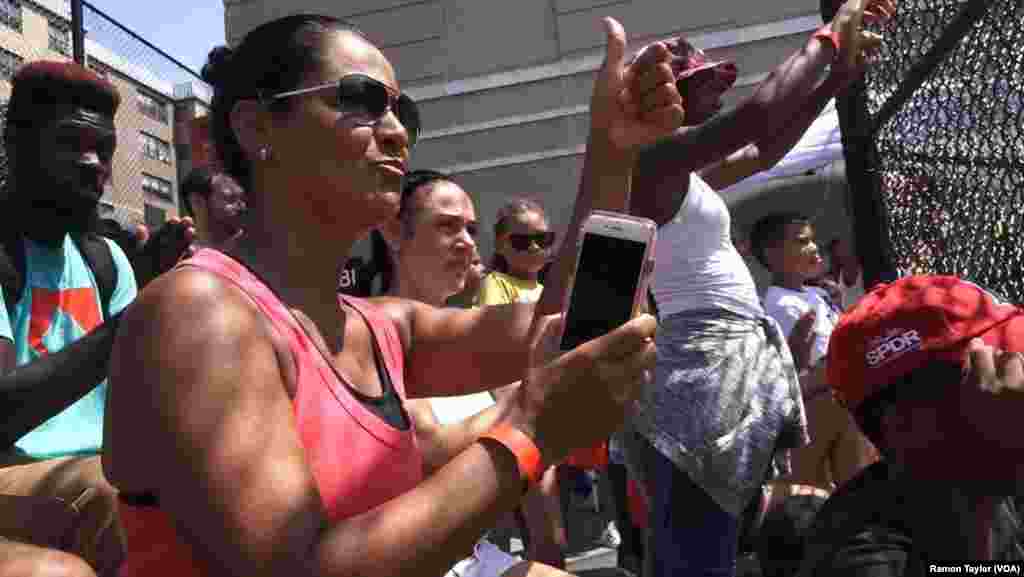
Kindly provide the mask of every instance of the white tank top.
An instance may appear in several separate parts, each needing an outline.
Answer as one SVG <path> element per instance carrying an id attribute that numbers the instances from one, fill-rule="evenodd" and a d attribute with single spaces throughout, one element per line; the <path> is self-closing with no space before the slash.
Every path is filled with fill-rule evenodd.
<path id="1" fill-rule="evenodd" d="M 691 174 L 690 185 L 682 205 L 674 218 L 659 229 L 655 256 L 656 260 L 652 287 L 660 315 L 669 315 L 690 310 L 718 308 L 742 315 L 759 317 L 764 315 L 755 284 L 747 265 L 732 243 L 731 234 L 731 220 L 728 208 L 720 196 L 696 174 Z"/>

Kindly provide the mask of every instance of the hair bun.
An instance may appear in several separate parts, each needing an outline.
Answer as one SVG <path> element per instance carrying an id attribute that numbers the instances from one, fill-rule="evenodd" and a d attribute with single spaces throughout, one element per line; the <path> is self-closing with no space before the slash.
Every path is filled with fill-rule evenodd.
<path id="1" fill-rule="evenodd" d="M 224 85 L 228 77 L 232 61 L 235 54 L 234 50 L 226 46 L 222 45 L 213 48 L 209 53 L 206 64 L 203 66 L 200 74 L 203 80 L 215 87 L 220 87 Z"/>

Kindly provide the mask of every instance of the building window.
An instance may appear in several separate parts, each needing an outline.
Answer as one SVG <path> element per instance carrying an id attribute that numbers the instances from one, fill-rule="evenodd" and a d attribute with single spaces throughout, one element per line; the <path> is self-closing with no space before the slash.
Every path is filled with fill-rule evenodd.
<path id="1" fill-rule="evenodd" d="M 49 49 L 69 57 L 71 56 L 71 47 L 70 28 L 65 24 L 55 19 L 50 19 L 48 24 L 49 44 Z"/>
<path id="2" fill-rule="evenodd" d="M 143 154 L 149 158 L 161 161 L 167 164 L 171 164 L 172 160 L 172 153 L 169 143 L 161 139 L 146 133 L 140 133 L 140 142 Z"/>
<path id="3" fill-rule="evenodd" d="M 138 110 L 142 114 L 165 125 L 169 122 L 168 108 L 166 103 L 161 99 L 143 91 L 137 91 Z"/>
<path id="4" fill-rule="evenodd" d="M 146 203 L 144 207 L 144 218 L 146 226 L 151 230 L 159 229 L 167 221 L 165 209 Z"/>
<path id="5" fill-rule="evenodd" d="M 19 32 L 22 32 L 22 8 L 20 0 L 0 0 L 0 23 Z"/>
<path id="6" fill-rule="evenodd" d="M 10 51 L 0 48 L 0 77 L 10 82 L 18 69 L 24 61 L 22 57 Z"/>
<path id="7" fill-rule="evenodd" d="M 144 192 L 168 202 L 173 202 L 172 186 L 170 182 L 161 178 L 142 173 L 142 188 Z"/>

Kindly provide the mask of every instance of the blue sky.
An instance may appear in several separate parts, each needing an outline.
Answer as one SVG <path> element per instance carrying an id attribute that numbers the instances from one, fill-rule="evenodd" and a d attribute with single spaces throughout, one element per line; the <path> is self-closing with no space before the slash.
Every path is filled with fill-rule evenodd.
<path id="1" fill-rule="evenodd" d="M 97 8 L 194 70 L 198 72 L 204 62 L 209 51 L 214 45 L 223 44 L 225 39 L 224 24 L 224 8 L 222 0 L 88 0 Z"/>

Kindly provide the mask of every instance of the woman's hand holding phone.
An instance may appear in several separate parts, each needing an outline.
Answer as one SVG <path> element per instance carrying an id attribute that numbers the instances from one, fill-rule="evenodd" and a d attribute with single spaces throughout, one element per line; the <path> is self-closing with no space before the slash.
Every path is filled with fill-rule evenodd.
<path id="1" fill-rule="evenodd" d="M 531 437 L 540 449 L 544 464 L 560 462 L 575 449 L 591 446 L 606 439 L 619 428 L 634 400 L 649 380 L 656 358 L 654 342 L 656 323 L 652 316 L 644 314 L 600 337 L 587 342 L 566 353 L 559 351 L 562 315 L 539 316 L 534 322 L 531 350 L 531 367 L 519 389 L 509 417 L 510 423 Z"/>

